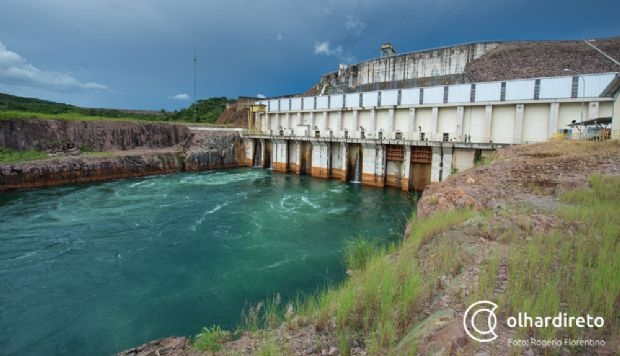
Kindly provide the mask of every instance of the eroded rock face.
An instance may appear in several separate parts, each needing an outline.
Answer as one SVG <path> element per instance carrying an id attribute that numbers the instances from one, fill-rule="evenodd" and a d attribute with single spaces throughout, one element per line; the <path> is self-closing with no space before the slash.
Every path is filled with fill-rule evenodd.
<path id="1" fill-rule="evenodd" d="M 182 171 L 197 171 L 241 166 L 244 162 L 244 154 L 243 142 L 238 132 L 230 131 L 198 131 L 179 124 L 171 125 L 158 123 L 86 121 L 69 121 L 32 119 L 0 121 L 0 147 L 21 150 L 35 149 L 67 155 L 72 151 L 71 156 L 63 156 L 47 160 L 13 164 L 0 164 L 0 191 L 35 188 L 65 184 L 86 183 L 122 178 L 171 173 Z M 103 156 L 97 157 L 79 154 L 84 151 L 108 151 Z"/>
<path id="2" fill-rule="evenodd" d="M 0 147 L 18 150 L 61 150 L 68 145 L 74 146 L 83 150 L 98 151 L 126 150 L 140 148 L 148 148 L 155 149 L 171 147 L 182 144 L 188 140 L 191 135 L 188 127 L 180 124 L 171 124 L 129 121 L 78 121 L 35 119 L 0 120 Z"/>
<path id="3" fill-rule="evenodd" d="M 243 143 L 238 133 L 233 132 L 204 131 L 195 133 L 191 140 L 191 144 L 186 151 L 184 163 L 186 171 L 198 171 L 203 170 L 207 167 L 207 169 L 215 169 L 235 167 L 240 165 L 244 162 L 245 154 L 243 148 Z"/>
<path id="4" fill-rule="evenodd" d="M 168 152 L 160 152 L 103 157 L 68 157 L 54 160 L 25 163 L 0 165 L 0 191 L 16 189 L 25 189 L 67 184 L 96 182 L 121 178 L 136 177 L 177 172 L 183 170 L 183 162 L 179 152 L 172 151 Z"/>

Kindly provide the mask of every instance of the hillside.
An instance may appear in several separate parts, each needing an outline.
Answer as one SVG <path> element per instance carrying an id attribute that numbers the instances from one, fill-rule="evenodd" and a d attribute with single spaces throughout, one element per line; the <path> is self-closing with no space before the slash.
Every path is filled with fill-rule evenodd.
<path id="1" fill-rule="evenodd" d="M 20 112 L 57 115 L 61 114 L 86 116 L 108 118 L 129 118 L 139 120 L 148 120 L 153 121 L 163 119 L 159 112 L 143 110 L 124 110 L 96 108 L 83 108 L 63 103 L 59 103 L 35 98 L 28 98 L 11 95 L 0 92 L 0 113 L 5 113 Z"/>
<path id="2" fill-rule="evenodd" d="M 522 42 L 502 43 L 488 53 L 466 65 L 465 72 L 472 82 L 497 81 L 526 78 L 574 75 L 571 73 L 567 73 L 564 69 L 568 68 L 584 74 L 620 71 L 620 67 L 594 49 L 583 41 L 547 41 L 545 42 Z M 611 38 L 592 41 L 593 44 L 615 59 L 620 59 L 620 37 Z"/>
<path id="3" fill-rule="evenodd" d="M 84 108 L 71 105 L 33 98 L 27 98 L 0 93 L 0 118 L 11 119 L 17 117 L 39 117 L 78 120 L 85 118 L 94 119 L 114 119 L 182 122 L 193 122 L 215 124 L 226 109 L 226 105 L 236 101 L 225 97 L 216 97 L 199 100 L 188 107 L 177 111 L 157 111 L 122 109 Z M 219 121 L 220 124 L 229 124 L 225 118 Z"/>

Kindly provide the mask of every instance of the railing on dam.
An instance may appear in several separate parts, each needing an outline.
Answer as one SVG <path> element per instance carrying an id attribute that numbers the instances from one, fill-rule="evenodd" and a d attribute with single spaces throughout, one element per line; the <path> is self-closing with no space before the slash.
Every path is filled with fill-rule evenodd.
<path id="1" fill-rule="evenodd" d="M 484 103 L 491 102 L 518 102 L 534 100 L 546 101 L 556 99 L 596 98 L 601 96 L 605 90 L 619 73 L 609 73 L 556 77 L 465 84 L 376 91 L 317 96 L 285 98 L 262 100 L 257 103 L 265 105 L 267 112 L 280 113 L 322 110 L 337 110 L 363 108 L 367 109 L 380 107 L 411 106 L 449 104 Z"/>
<path id="2" fill-rule="evenodd" d="M 243 134 L 243 138 L 258 139 L 263 139 L 275 141 L 281 140 L 286 141 L 304 141 L 322 143 L 346 143 L 369 144 L 394 145 L 400 145 L 438 147 L 452 147 L 482 149 L 496 149 L 511 144 L 507 138 L 501 142 L 482 142 L 473 136 L 471 141 L 463 141 L 451 140 L 449 141 L 424 139 L 426 140 L 386 137 L 361 137 L 358 135 L 353 137 L 335 136 L 318 136 L 287 134 L 277 134 L 246 130 Z"/>

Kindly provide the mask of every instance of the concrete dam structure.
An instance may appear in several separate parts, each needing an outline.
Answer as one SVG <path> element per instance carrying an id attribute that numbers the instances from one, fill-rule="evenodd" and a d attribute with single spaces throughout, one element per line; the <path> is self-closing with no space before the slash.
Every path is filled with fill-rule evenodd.
<path id="1" fill-rule="evenodd" d="M 440 182 L 454 172 L 472 167 L 481 157 L 502 146 L 540 142 L 554 138 L 583 139 L 620 139 L 620 104 L 617 99 L 620 86 L 619 64 L 616 71 L 586 74 L 567 68 L 561 71 L 562 75 L 470 83 L 401 87 L 408 76 L 378 79 L 401 83 L 389 89 L 346 92 L 353 88 L 348 83 L 347 90 L 329 94 L 335 87 L 325 86 L 319 95 L 274 98 L 255 101 L 248 124 L 249 130 L 244 136 L 246 164 L 286 172 L 351 181 L 377 187 L 391 186 L 407 190 L 422 190 L 432 182 Z M 484 57 L 484 53 L 495 47 L 497 43 L 484 43 L 479 45 L 457 46 L 451 50 L 442 49 L 442 53 L 454 53 L 454 60 L 444 58 L 439 62 L 458 63 Z M 358 65 L 356 80 L 348 80 L 366 89 L 374 83 L 366 73 L 371 61 Z M 417 55 L 427 61 L 435 60 L 429 53 Z M 414 56 L 405 56 L 400 62 L 404 66 Z M 445 69 L 450 74 L 458 73 L 458 68 Z M 390 70 L 382 73 L 399 73 L 400 69 Z M 348 71 L 343 77 L 353 78 Z"/>

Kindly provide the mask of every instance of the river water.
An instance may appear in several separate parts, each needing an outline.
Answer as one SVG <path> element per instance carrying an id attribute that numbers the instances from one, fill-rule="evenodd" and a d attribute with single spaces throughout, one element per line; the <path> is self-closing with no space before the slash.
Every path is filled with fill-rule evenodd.
<path id="1" fill-rule="evenodd" d="M 174 335 L 194 335 L 203 326 L 217 324 L 230 329 L 238 323 L 243 307 L 280 293 L 284 299 L 294 298 L 297 293 L 310 293 L 344 278 L 343 246 L 346 241 L 359 235 L 384 242 L 400 239 L 413 208 L 412 198 L 399 190 L 366 188 L 358 185 L 252 169 L 180 174 L 0 194 L 0 353 L 6 355 L 107 355 L 157 338 Z"/>

